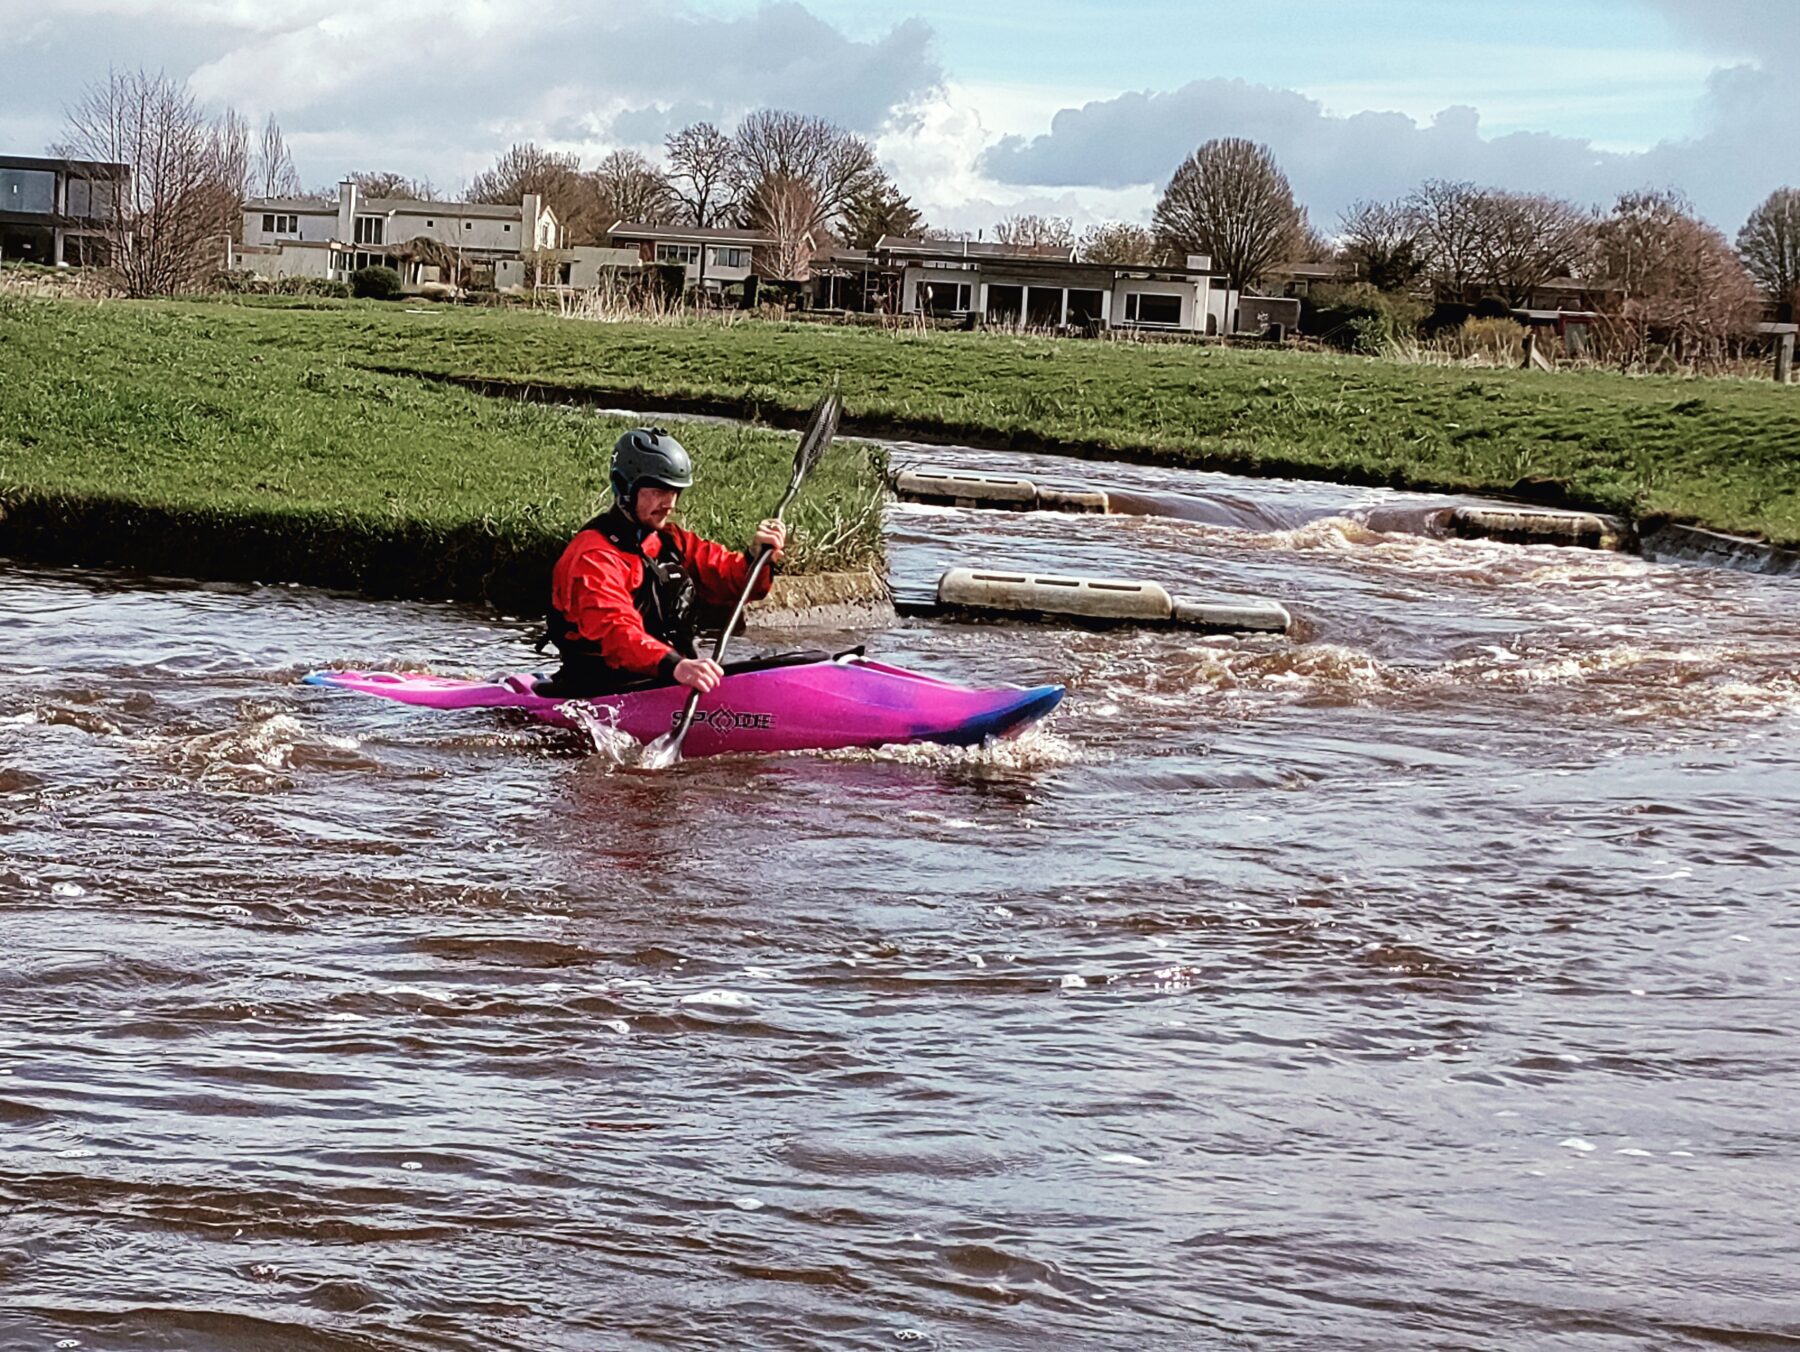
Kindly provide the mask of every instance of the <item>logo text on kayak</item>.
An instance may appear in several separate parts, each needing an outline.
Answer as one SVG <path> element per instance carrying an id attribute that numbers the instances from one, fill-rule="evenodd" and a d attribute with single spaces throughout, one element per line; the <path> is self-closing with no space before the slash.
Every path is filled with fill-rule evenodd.
<path id="1" fill-rule="evenodd" d="M 727 707 L 697 710 L 694 720 L 695 724 L 704 724 L 719 732 L 738 730 L 768 730 L 775 726 L 774 714 L 767 713 L 737 712 Z M 671 728 L 679 724 L 681 715 L 679 709 L 671 716 Z"/>

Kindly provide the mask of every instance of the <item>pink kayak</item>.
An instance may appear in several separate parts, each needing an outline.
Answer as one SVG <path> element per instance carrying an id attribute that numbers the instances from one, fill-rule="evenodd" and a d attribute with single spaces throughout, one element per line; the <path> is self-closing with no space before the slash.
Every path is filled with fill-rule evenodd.
<path id="1" fill-rule="evenodd" d="M 700 699 L 696 719 L 682 749 L 685 756 L 831 749 L 917 742 L 969 745 L 1022 730 L 1054 709 L 1064 694 L 1063 686 L 970 688 L 851 655 L 747 664 L 751 669 L 729 674 L 717 689 Z M 307 684 L 345 689 L 436 709 L 513 708 L 555 725 L 576 726 L 565 700 L 536 694 L 537 677 L 525 674 L 480 681 L 415 674 L 323 670 L 302 678 Z M 680 715 L 688 690 L 672 685 L 584 699 L 602 721 L 645 743 L 671 730 Z"/>

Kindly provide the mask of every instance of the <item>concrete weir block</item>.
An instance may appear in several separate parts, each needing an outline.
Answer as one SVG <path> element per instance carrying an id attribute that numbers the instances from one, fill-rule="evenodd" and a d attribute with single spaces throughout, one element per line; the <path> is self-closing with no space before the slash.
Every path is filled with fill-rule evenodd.
<path id="1" fill-rule="evenodd" d="M 1643 555 L 1654 560 L 1674 560 L 1737 568 L 1772 574 L 1800 574 L 1800 551 L 1778 547 L 1761 540 L 1678 523 L 1665 523 L 1643 535 L 1641 542 Z"/>
<path id="2" fill-rule="evenodd" d="M 897 495 L 906 500 L 945 505 L 997 508 L 1024 511 L 1034 510 L 1037 505 L 1038 491 L 1033 481 L 1023 478 L 927 468 L 903 471 L 895 475 L 894 486 Z"/>
<path id="3" fill-rule="evenodd" d="M 1076 513 L 1108 513 L 1110 508 L 1109 498 L 1105 490 L 1059 488 L 1040 485 L 1037 490 L 1037 510 Z"/>
<path id="4" fill-rule="evenodd" d="M 1173 604 L 1171 620 L 1178 626 L 1219 633 L 1254 631 L 1261 632 L 1287 633 L 1291 625 L 1291 615 L 1281 604 L 1270 600 L 1248 599 L 1226 602 L 1210 602 L 1176 598 Z"/>
<path id="5" fill-rule="evenodd" d="M 899 471 L 893 478 L 894 490 L 900 499 L 941 505 L 1023 511 L 1038 510 L 1067 512 L 1106 513 L 1110 504 L 1103 490 L 1047 487 L 1021 477 L 951 470 L 935 467 Z"/>
<path id="6" fill-rule="evenodd" d="M 1068 616 L 1104 621 L 1160 625 L 1170 622 L 1174 605 L 1167 591 L 1156 582 L 1101 577 L 1091 578 L 959 568 L 946 571 L 939 580 L 937 594 L 940 605 L 961 610 Z"/>
<path id="7" fill-rule="evenodd" d="M 1547 544 L 1613 550 L 1627 548 L 1630 538 L 1630 530 L 1617 518 L 1597 513 L 1535 509 L 1488 508 L 1466 506 L 1452 509 L 1448 527 L 1457 535 L 1473 538 L 1489 538 L 1524 544 Z"/>

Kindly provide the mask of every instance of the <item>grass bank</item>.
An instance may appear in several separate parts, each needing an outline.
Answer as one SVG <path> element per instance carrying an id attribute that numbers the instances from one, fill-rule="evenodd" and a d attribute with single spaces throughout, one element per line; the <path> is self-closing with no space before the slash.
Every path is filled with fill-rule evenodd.
<path id="1" fill-rule="evenodd" d="M 299 581 L 387 595 L 485 600 L 515 612 L 541 609 L 550 563 L 571 532 L 606 500 L 609 447 L 627 423 L 383 375 L 364 369 L 366 325 L 402 322 L 369 306 L 330 311 L 64 302 L 0 296 L 0 552 L 61 562 L 111 563 L 207 577 Z M 684 498 L 682 516 L 692 528 L 730 543 L 745 542 L 790 477 L 794 439 L 772 431 L 693 425 L 681 431 L 698 464 L 698 485 Z M 844 447 L 822 464 L 791 514 L 795 543 L 789 571 L 870 570 L 880 561 L 880 469 L 862 449 Z"/>
<path id="2" fill-rule="evenodd" d="M 1048 449 L 1238 471 L 1434 489 L 1509 492 L 1526 480 L 1542 495 L 1639 519 L 1663 517 L 1800 544 L 1800 390 L 1765 381 L 1446 368 L 1286 351 L 1055 340 L 982 334 L 917 334 L 812 325 L 590 324 L 523 312 L 320 303 L 308 309 L 190 303 L 145 310 L 177 328 L 203 329 L 235 350 L 308 355 L 309 360 L 541 386 L 623 400 L 795 417 L 809 404 L 825 372 L 841 374 L 850 430 L 956 438 L 987 445 Z"/>

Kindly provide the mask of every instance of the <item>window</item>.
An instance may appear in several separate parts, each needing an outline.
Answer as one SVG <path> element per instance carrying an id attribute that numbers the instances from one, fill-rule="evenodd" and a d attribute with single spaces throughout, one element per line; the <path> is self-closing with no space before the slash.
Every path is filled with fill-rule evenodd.
<path id="1" fill-rule="evenodd" d="M 1006 326 L 1018 324 L 1024 312 L 1024 286 L 991 283 L 987 289 L 987 306 L 986 317 L 989 323 Z"/>
<path id="2" fill-rule="evenodd" d="M 55 211 L 55 175 L 48 171 L 0 168 L 0 211 L 53 215 Z"/>
<path id="3" fill-rule="evenodd" d="M 1151 293 L 1128 293 L 1126 297 L 1126 322 L 1154 326 L 1179 327 L 1181 320 L 1181 298 L 1177 295 L 1162 295 Z"/>
<path id="4" fill-rule="evenodd" d="M 432 219 L 427 219 L 425 223 L 427 227 L 434 227 L 436 222 Z"/>
<path id="5" fill-rule="evenodd" d="M 375 266 L 387 266 L 387 258 L 381 254 L 361 251 L 357 251 L 352 256 L 352 265 L 354 269 Z"/>
<path id="6" fill-rule="evenodd" d="M 354 242 L 358 244 L 379 244 L 384 242 L 384 218 L 375 216 L 360 216 L 356 218 Z"/>
<path id="7" fill-rule="evenodd" d="M 1026 324 L 1034 328 L 1056 327 L 1062 322 L 1063 292 L 1060 288 L 1032 286 L 1027 289 L 1026 302 Z"/>
<path id="8" fill-rule="evenodd" d="M 1106 296 L 1103 291 L 1087 289 L 1072 289 L 1068 291 L 1067 308 L 1067 322 L 1076 326 L 1104 323 L 1106 314 Z"/>
<path id="9" fill-rule="evenodd" d="M 700 250 L 698 245 L 658 243 L 656 247 L 656 261 L 661 262 L 690 264 L 697 264 L 700 260 Z"/>
<path id="10" fill-rule="evenodd" d="M 932 279 L 920 282 L 917 292 L 919 307 L 924 313 L 937 314 L 966 313 L 970 308 L 971 284 Z"/>
<path id="11" fill-rule="evenodd" d="M 505 232 L 511 232 L 511 227 L 510 223 L 502 225 Z"/>
<path id="12" fill-rule="evenodd" d="M 264 213 L 263 218 L 263 233 L 275 235 L 299 235 L 298 214 Z"/>
<path id="13" fill-rule="evenodd" d="M 106 180 L 71 177 L 65 183 L 66 201 L 66 214 L 72 217 L 95 220 L 108 218 L 113 212 L 113 193 L 112 184 Z"/>
<path id="14" fill-rule="evenodd" d="M 716 266 L 731 268 L 748 268 L 751 262 L 751 249 L 743 247 L 716 247 L 711 250 L 711 262 Z"/>
<path id="15" fill-rule="evenodd" d="M 464 226 L 465 230 L 471 230 L 473 227 L 473 221 L 465 221 Z"/>

